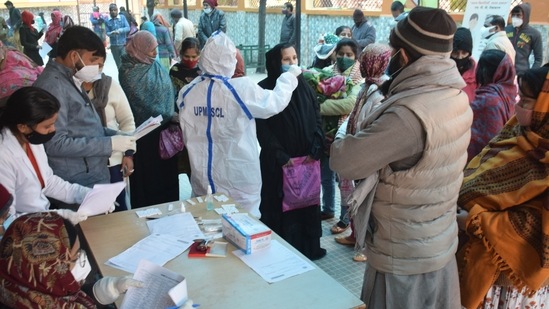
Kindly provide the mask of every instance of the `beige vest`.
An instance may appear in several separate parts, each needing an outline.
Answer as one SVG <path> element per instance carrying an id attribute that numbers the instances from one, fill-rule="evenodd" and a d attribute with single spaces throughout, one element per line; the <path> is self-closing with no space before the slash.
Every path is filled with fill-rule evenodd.
<path id="1" fill-rule="evenodd" d="M 373 232 L 367 236 L 368 254 L 368 263 L 377 270 L 398 275 L 410 275 L 431 272 L 441 269 L 454 257 L 458 242 L 457 235 L 458 229 L 456 221 L 456 203 L 463 177 L 463 169 L 466 163 L 468 146 L 470 139 L 470 128 L 473 116 L 466 94 L 455 89 L 444 89 L 404 98 L 394 103 L 391 108 L 409 108 L 420 120 L 426 133 L 426 141 L 423 156 L 413 168 L 407 170 L 394 172 L 388 167 L 382 170 L 372 209 L 372 215 L 375 225 Z"/>

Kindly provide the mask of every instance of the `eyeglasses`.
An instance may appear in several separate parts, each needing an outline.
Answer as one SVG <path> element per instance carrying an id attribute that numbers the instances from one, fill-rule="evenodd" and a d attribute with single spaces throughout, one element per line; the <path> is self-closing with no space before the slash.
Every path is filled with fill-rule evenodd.
<path id="1" fill-rule="evenodd" d="M 76 264 L 78 262 L 81 267 L 83 267 L 86 265 L 87 257 L 86 253 L 83 249 L 79 249 L 76 255 L 76 258 L 72 260 L 71 261 L 71 262 Z"/>

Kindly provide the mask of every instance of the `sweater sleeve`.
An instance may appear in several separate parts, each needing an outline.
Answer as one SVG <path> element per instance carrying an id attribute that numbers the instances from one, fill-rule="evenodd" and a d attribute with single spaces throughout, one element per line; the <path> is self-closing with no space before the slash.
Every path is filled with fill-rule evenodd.
<path id="1" fill-rule="evenodd" d="M 419 119 L 409 110 L 405 108 L 389 109 L 370 125 L 353 135 L 347 135 L 343 138 L 335 140 L 331 147 L 330 168 L 344 178 L 353 180 L 366 178 L 387 165 L 416 157 L 423 152 L 425 141 L 425 134 Z M 407 165 L 414 166 L 417 161 Z"/>
<path id="2" fill-rule="evenodd" d="M 533 35 L 532 38 L 533 49 L 534 57 L 534 62 L 532 66 L 532 68 L 540 68 L 543 62 L 543 45 L 541 36 L 539 32 L 537 32 L 534 37 Z"/>
<path id="3" fill-rule="evenodd" d="M 359 92 L 361 88 L 361 84 L 357 84 L 352 87 L 350 95 L 345 98 L 339 99 L 328 99 L 324 101 L 324 102 L 320 104 L 320 114 L 323 116 L 336 116 L 345 115 L 349 114 L 352 110 L 354 106 Z"/>

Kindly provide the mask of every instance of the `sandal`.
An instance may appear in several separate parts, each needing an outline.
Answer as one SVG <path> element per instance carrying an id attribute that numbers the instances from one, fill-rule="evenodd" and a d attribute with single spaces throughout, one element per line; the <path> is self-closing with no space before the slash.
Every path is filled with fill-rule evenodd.
<path id="1" fill-rule="evenodd" d="M 349 228 L 349 224 L 346 224 L 341 221 L 339 221 L 339 222 L 332 226 L 331 229 L 331 233 L 333 234 L 337 234 L 341 233 L 345 231 Z"/>
<path id="2" fill-rule="evenodd" d="M 354 256 L 353 257 L 353 261 L 358 262 L 364 262 L 368 259 L 367 258 L 364 254 L 360 252 L 356 252 Z"/>
<path id="3" fill-rule="evenodd" d="M 350 246 L 354 246 L 356 241 L 357 240 L 353 237 L 349 236 L 341 237 L 336 237 L 335 240 L 337 243 Z"/>

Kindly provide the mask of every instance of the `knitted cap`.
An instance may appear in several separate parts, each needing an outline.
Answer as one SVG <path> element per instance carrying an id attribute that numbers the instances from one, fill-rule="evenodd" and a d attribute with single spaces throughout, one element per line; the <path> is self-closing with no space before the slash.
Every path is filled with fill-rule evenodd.
<path id="1" fill-rule="evenodd" d="M 443 10 L 424 7 L 416 7 L 411 10 L 406 18 L 401 20 L 394 29 L 395 35 L 407 45 L 411 49 L 423 55 L 448 55 L 451 53 L 453 44 L 453 37 L 456 30 L 456 25 L 452 18 Z"/>
<path id="2" fill-rule="evenodd" d="M 470 54 L 472 54 L 473 45 L 473 41 L 471 32 L 468 28 L 462 27 L 461 27 L 456 30 L 454 37 L 453 46 L 453 50 L 455 51 L 460 50 L 468 52 Z"/>
<path id="3" fill-rule="evenodd" d="M 1 215 L 7 211 L 11 205 L 13 200 L 12 196 L 2 184 L 0 184 L 0 215 Z"/>

